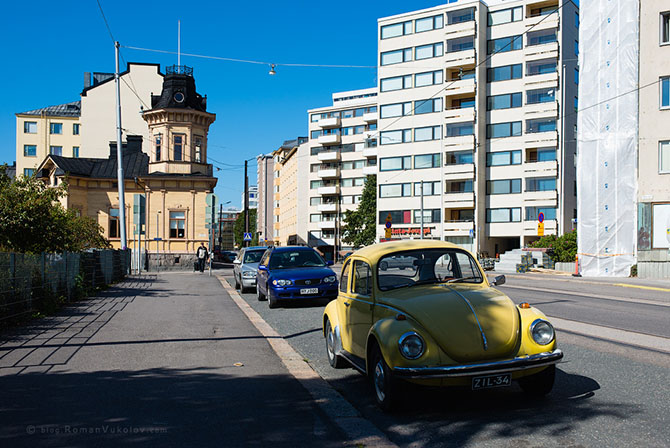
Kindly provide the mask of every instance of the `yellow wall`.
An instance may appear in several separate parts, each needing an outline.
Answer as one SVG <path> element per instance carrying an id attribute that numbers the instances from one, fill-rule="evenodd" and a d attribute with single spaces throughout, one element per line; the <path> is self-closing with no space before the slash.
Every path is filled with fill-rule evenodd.
<path id="1" fill-rule="evenodd" d="M 25 168 L 36 169 L 45 158 L 49 152 L 50 146 L 62 146 L 62 155 L 68 157 L 73 157 L 73 146 L 81 147 L 81 142 L 80 135 L 73 135 L 73 124 L 81 122 L 78 117 L 36 116 L 32 115 L 16 114 L 16 152 L 17 174 L 23 174 Z M 37 133 L 24 133 L 24 122 L 37 122 Z M 62 123 L 62 134 L 50 134 L 50 123 Z M 24 156 L 24 145 L 36 145 L 36 156 Z M 80 133 L 83 131 L 80 126 Z"/>

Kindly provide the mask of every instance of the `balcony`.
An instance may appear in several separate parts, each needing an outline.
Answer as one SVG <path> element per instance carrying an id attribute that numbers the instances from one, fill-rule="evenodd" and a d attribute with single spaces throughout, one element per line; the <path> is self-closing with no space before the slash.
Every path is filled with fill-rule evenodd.
<path id="1" fill-rule="evenodd" d="M 558 131 L 548 131 L 546 132 L 542 132 L 527 134 L 525 134 L 525 148 L 550 147 L 558 147 Z"/>
<path id="2" fill-rule="evenodd" d="M 558 166 L 558 162 L 555 160 L 551 161 L 535 162 L 525 163 L 523 166 L 524 171 L 524 175 L 528 177 L 557 177 Z"/>
<path id="3" fill-rule="evenodd" d="M 522 233 L 522 229 L 523 227 L 521 222 L 505 222 L 501 223 L 490 223 L 486 224 L 486 235 L 490 237 L 513 237 L 518 238 L 519 234 Z"/>
<path id="4" fill-rule="evenodd" d="M 364 175 L 376 175 L 377 173 L 377 166 L 375 165 L 371 165 L 373 166 L 365 166 L 362 171 Z"/>
<path id="5" fill-rule="evenodd" d="M 341 119 L 338 117 L 331 117 L 329 118 L 323 118 L 318 121 L 318 126 L 322 128 L 336 128 L 341 126 Z"/>
<path id="6" fill-rule="evenodd" d="M 335 244 L 335 240 L 334 237 L 323 237 L 319 240 L 326 245 L 332 246 Z"/>
<path id="7" fill-rule="evenodd" d="M 469 236 L 471 231 L 474 231 L 474 222 L 470 221 L 446 221 L 444 224 L 444 228 L 445 236 Z"/>
<path id="8" fill-rule="evenodd" d="M 322 229 L 335 229 L 336 222 L 333 218 L 332 220 L 323 220 L 319 222 L 318 226 Z"/>
<path id="9" fill-rule="evenodd" d="M 558 42 L 551 42 L 545 44 L 529 46 L 525 47 L 524 52 L 524 56 L 527 61 L 543 59 L 550 58 L 559 58 L 559 46 Z"/>
<path id="10" fill-rule="evenodd" d="M 474 179 L 475 173 L 475 165 L 472 163 L 468 164 L 446 165 L 443 170 L 445 180 L 462 180 L 460 179 L 470 180 Z"/>
<path id="11" fill-rule="evenodd" d="M 558 101 L 551 101 L 547 102 L 532 104 L 526 104 L 523 109 L 524 111 L 524 118 L 528 119 L 549 117 L 554 118 L 558 117 Z"/>
<path id="12" fill-rule="evenodd" d="M 557 201 L 558 195 L 556 190 L 551 190 L 547 191 L 527 191 L 523 192 L 524 206 L 546 206 L 548 207 L 557 206 Z"/>
<path id="13" fill-rule="evenodd" d="M 318 177 L 323 179 L 330 178 L 338 178 L 340 175 L 340 169 L 338 168 L 326 168 L 322 169 L 319 169 L 317 173 Z"/>
<path id="14" fill-rule="evenodd" d="M 525 75 L 524 80 L 525 86 L 529 89 L 545 88 L 558 87 L 558 71 L 553 71 L 553 72 L 534 75 Z"/>
<path id="15" fill-rule="evenodd" d="M 317 210 L 320 212 L 337 212 L 337 203 L 322 203 L 317 206 Z"/>
<path id="16" fill-rule="evenodd" d="M 445 149 L 450 151 L 463 150 L 475 150 L 475 135 L 463 135 L 465 136 L 460 136 L 444 137 L 444 143 Z"/>
<path id="17" fill-rule="evenodd" d="M 377 122 L 378 118 L 378 113 L 376 112 L 368 112 L 363 114 L 363 120 L 368 123 L 370 123 Z"/>
<path id="18" fill-rule="evenodd" d="M 453 68 L 471 65 L 475 64 L 476 60 L 476 54 L 475 49 L 471 49 L 462 51 L 446 53 L 444 57 L 444 68 Z"/>
<path id="19" fill-rule="evenodd" d="M 526 17 L 524 23 L 527 29 L 532 29 L 532 31 L 537 31 L 547 29 L 555 28 L 559 27 L 559 15 L 557 11 L 553 13 L 548 15 L 541 15 L 530 17 Z"/>
<path id="20" fill-rule="evenodd" d="M 467 192 L 463 193 L 444 193 L 444 208 L 474 208 L 474 192 Z"/>
<path id="21" fill-rule="evenodd" d="M 378 155 L 378 147 L 374 146 L 376 147 L 365 147 L 362 152 L 362 155 L 367 158 L 376 158 Z"/>
<path id="22" fill-rule="evenodd" d="M 329 186 L 323 186 L 318 188 L 318 194 L 323 196 L 330 195 L 339 195 L 340 193 L 340 187 L 337 185 L 333 185 Z"/>
<path id="23" fill-rule="evenodd" d="M 321 151 L 323 152 L 319 152 L 317 157 L 319 161 L 328 162 L 332 161 L 336 161 L 340 159 L 340 155 L 339 151 Z"/>
<path id="24" fill-rule="evenodd" d="M 470 78 L 472 79 L 467 79 L 451 81 L 447 81 L 447 86 L 445 89 L 445 96 L 454 95 L 474 94 L 476 90 L 476 82 L 474 78 Z"/>
<path id="25" fill-rule="evenodd" d="M 444 122 L 447 123 L 470 122 L 474 122 L 475 118 L 476 112 L 474 107 L 469 107 L 465 108 L 448 109 L 444 111 Z"/>
<path id="26" fill-rule="evenodd" d="M 476 33 L 476 22 L 473 20 L 465 22 L 457 23 L 445 26 L 445 38 L 448 39 L 463 38 L 461 37 L 474 36 Z"/>
<path id="27" fill-rule="evenodd" d="M 321 135 L 318 139 L 317 142 L 322 145 L 333 145 L 340 144 L 341 142 L 341 138 L 339 134 L 329 134 L 325 135 Z"/>
<path id="28" fill-rule="evenodd" d="M 523 236 L 537 236 L 538 232 L 538 221 L 523 221 Z M 556 234 L 557 230 L 557 220 L 544 220 L 544 235 Z"/>

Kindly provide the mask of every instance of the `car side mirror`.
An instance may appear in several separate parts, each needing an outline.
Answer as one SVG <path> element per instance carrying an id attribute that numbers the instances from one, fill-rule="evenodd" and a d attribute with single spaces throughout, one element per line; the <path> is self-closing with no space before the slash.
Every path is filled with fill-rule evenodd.
<path id="1" fill-rule="evenodd" d="M 494 280 L 491 283 L 491 285 L 495 286 L 499 286 L 505 284 L 506 280 L 505 276 L 503 275 L 499 275 L 501 276 L 496 276 Z"/>
<path id="2" fill-rule="evenodd" d="M 326 266 L 333 266 L 334 264 L 335 263 L 331 260 L 327 260 L 329 261 L 326 261 Z"/>
<path id="3" fill-rule="evenodd" d="M 259 265 L 258 268 L 259 271 L 268 271 L 267 266 L 263 265 Z"/>
<path id="4" fill-rule="evenodd" d="M 233 261 L 233 265 L 234 264 L 238 265 L 241 264 L 241 260 L 237 259 L 234 259 Z"/>

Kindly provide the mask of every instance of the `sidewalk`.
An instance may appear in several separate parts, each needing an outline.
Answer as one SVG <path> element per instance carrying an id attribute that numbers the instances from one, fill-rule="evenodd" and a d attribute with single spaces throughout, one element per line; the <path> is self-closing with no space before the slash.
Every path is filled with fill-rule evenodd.
<path id="1" fill-rule="evenodd" d="M 0 335 L 0 406 L 3 416 L 0 438 L 1 446 L 111 446 L 128 445 L 179 446 L 343 446 L 343 437 L 313 402 L 309 394 L 285 368 L 264 337 L 256 330 L 223 289 L 217 279 L 200 273 L 182 274 L 161 273 L 132 278 L 110 289 L 100 296 L 70 306 L 58 315 Z"/>

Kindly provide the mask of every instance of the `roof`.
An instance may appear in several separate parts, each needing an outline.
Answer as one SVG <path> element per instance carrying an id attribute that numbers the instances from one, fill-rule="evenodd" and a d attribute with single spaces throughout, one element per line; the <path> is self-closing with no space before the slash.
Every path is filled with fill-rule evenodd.
<path id="1" fill-rule="evenodd" d="M 81 103 L 82 102 L 78 101 L 73 102 L 41 108 L 19 113 L 21 115 L 29 115 L 40 116 L 44 115 L 48 116 L 71 117 L 79 117 L 81 114 Z"/>
<path id="2" fill-rule="evenodd" d="M 116 157 L 104 159 L 92 158 L 76 158 L 51 155 L 49 157 L 59 169 L 68 174 L 77 176 L 95 178 L 117 178 L 117 161 Z M 149 157 L 145 153 L 139 152 L 132 152 L 130 153 L 125 153 L 123 159 L 123 166 L 124 178 L 144 177 L 148 175 L 148 167 Z M 154 172 L 152 175 L 159 174 Z"/>
<path id="3" fill-rule="evenodd" d="M 280 149 L 291 149 L 301 144 L 306 142 L 308 139 L 307 137 L 297 137 L 299 138 L 289 140 L 285 140 L 281 146 Z"/>

